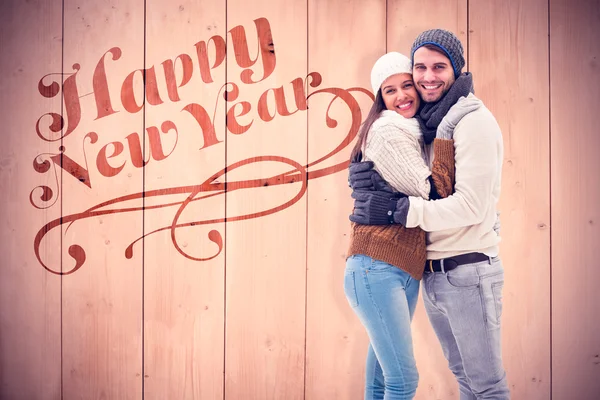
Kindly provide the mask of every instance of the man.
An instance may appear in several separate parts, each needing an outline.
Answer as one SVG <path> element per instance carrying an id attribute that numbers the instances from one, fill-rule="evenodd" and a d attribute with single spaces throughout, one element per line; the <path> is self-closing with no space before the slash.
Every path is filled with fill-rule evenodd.
<path id="1" fill-rule="evenodd" d="M 455 193 L 444 199 L 429 201 L 416 197 L 401 196 L 397 201 L 391 201 L 389 192 L 376 189 L 381 179 L 368 163 L 353 163 L 350 168 L 350 180 L 356 207 L 350 218 L 353 222 L 372 225 L 394 223 L 401 224 L 409 228 L 419 227 L 427 232 L 427 261 L 423 278 L 423 295 L 426 311 L 443 349 L 444 354 L 459 384 L 461 399 L 509 399 L 509 392 L 501 357 L 500 319 L 502 309 L 501 294 L 504 280 L 503 267 L 498 255 L 499 237 L 495 228 L 497 216 L 496 207 L 500 193 L 503 147 L 501 131 L 495 119 L 488 109 L 483 106 L 461 118 L 454 128 L 456 174 Z M 424 103 L 417 116 L 427 145 L 433 141 L 436 129 L 444 116 L 461 96 L 472 96 L 472 77 L 469 73 L 461 74 L 464 63 L 463 48 L 457 37 L 448 31 L 433 29 L 420 34 L 412 45 L 413 79 Z"/>

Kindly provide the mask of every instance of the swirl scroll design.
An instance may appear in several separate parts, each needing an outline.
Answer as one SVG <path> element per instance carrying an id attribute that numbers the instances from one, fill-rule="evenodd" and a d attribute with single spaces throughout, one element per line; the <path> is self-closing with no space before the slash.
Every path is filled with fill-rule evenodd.
<path id="1" fill-rule="evenodd" d="M 218 249 L 216 253 L 205 257 L 196 257 L 183 250 L 176 237 L 176 230 L 185 227 L 215 224 L 225 222 L 229 223 L 256 218 L 276 213 L 291 206 L 300 200 L 306 192 L 308 180 L 323 177 L 346 169 L 349 161 L 343 161 L 328 167 L 317 168 L 324 162 L 348 147 L 357 135 L 362 119 L 361 108 L 352 93 L 362 93 L 374 100 L 372 93 L 362 88 L 356 87 L 344 89 L 334 87 L 317 90 L 308 95 L 308 99 L 317 95 L 328 94 L 333 96 L 327 108 L 325 117 L 327 128 L 337 128 L 338 122 L 330 114 L 332 104 L 339 99 L 344 102 L 351 114 L 351 124 L 345 137 L 335 148 L 320 158 L 304 166 L 293 160 L 279 156 L 265 155 L 238 161 L 217 172 L 200 184 L 167 188 L 129 194 L 100 203 L 82 212 L 69 215 L 51 221 L 40 229 L 34 238 L 34 250 L 37 260 L 48 272 L 59 275 L 70 275 L 77 271 L 86 263 L 87 254 L 80 244 L 71 244 L 67 251 L 76 264 L 69 269 L 63 268 L 57 269 L 48 265 L 42 260 L 40 252 L 41 244 L 47 233 L 64 224 L 68 224 L 67 231 L 74 222 L 110 214 L 146 211 L 170 207 L 177 207 L 171 224 L 145 234 L 128 245 L 125 250 L 125 257 L 129 259 L 133 257 L 135 245 L 145 237 L 163 231 L 169 230 L 173 246 L 182 256 L 195 261 L 206 261 L 218 256 L 224 247 L 221 233 L 215 229 L 208 231 L 208 239 L 217 245 Z M 300 183 L 299 190 L 292 198 L 275 207 L 247 214 L 202 220 L 181 222 L 180 217 L 188 205 L 193 202 L 235 191 L 268 186 L 273 186 L 292 183 Z M 269 177 L 222 183 L 219 179 L 225 177 L 227 172 L 252 164 L 266 161 L 281 163 L 291 168 L 286 172 Z M 109 208 L 136 199 L 167 196 L 187 193 L 185 200 L 139 207 Z M 49 168 L 48 162 L 41 162 L 39 169 Z M 42 200 L 52 196 L 47 191 L 42 193 Z"/>

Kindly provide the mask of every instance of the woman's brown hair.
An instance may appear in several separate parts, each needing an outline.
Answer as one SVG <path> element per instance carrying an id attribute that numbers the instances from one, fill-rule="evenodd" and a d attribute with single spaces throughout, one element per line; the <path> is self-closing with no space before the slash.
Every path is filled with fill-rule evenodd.
<path id="1" fill-rule="evenodd" d="M 358 139 L 352 151 L 350 159 L 351 162 L 356 161 L 360 161 L 362 158 L 362 148 L 366 140 L 369 131 L 373 123 L 379 118 L 381 111 L 385 110 L 386 108 L 385 104 L 382 97 L 381 90 L 380 88 L 377 92 L 375 100 L 368 114 L 359 131 Z"/>

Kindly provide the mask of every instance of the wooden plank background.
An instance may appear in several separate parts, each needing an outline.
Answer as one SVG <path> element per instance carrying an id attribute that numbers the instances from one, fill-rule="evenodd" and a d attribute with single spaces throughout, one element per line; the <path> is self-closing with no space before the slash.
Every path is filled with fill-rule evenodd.
<path id="1" fill-rule="evenodd" d="M 130 260 L 123 258 L 122 243 L 142 235 L 143 220 L 141 213 L 108 214 L 63 225 L 62 270 L 71 270 L 75 264 L 70 252 L 71 246 L 78 245 L 85 251 L 86 258 L 81 268 L 62 281 L 62 366 L 63 398 L 137 398 L 141 393 L 142 329 L 142 255 L 138 252 Z M 78 0 L 65 0 L 64 4 L 63 53 L 65 78 L 75 71 L 77 94 L 65 92 L 65 96 L 81 105 L 81 117 L 78 127 L 63 139 L 66 154 L 89 171 L 90 189 L 74 176 L 63 171 L 62 188 L 62 216 L 73 215 L 101 202 L 143 190 L 143 169 L 133 166 L 125 137 L 133 133 L 142 134 L 144 125 L 143 110 L 133 113 L 127 112 L 119 93 L 126 75 L 144 67 L 144 13 L 135 0 L 95 3 Z M 96 66 L 101 58 L 104 66 L 109 98 L 102 96 Z M 131 88 L 139 105 L 143 92 L 143 84 L 139 73 Z M 127 203 L 131 207 L 142 208 L 142 198 Z M 107 108 L 112 109 L 116 114 L 98 118 Z M 115 45 L 120 49 L 103 58 L 103 54 Z M 113 177 L 104 177 L 117 172 L 110 169 L 124 167 Z M 107 157 L 101 157 L 105 145 Z M 68 123 L 73 123 L 73 118 L 67 115 Z M 115 236 L 114 226 L 119 227 Z"/>
<path id="2" fill-rule="evenodd" d="M 600 145 L 593 118 L 598 108 L 600 0 L 511 0 L 502 4 L 464 0 L 288 0 L 276 3 L 261 0 L 183 1 L 7 1 L 0 6 L 0 112 L 5 137 L 0 153 L 1 228 L 0 335 L 0 399 L 361 399 L 367 336 L 343 296 L 342 280 L 351 206 L 344 167 L 353 142 L 344 141 L 370 108 L 370 67 L 379 56 L 393 49 L 407 54 L 417 33 L 436 26 L 456 32 L 467 52 L 467 69 L 474 73 L 475 90 L 498 119 L 504 135 L 505 154 L 501 203 L 502 255 L 505 265 L 503 353 L 513 399 L 597 399 L 600 395 L 600 361 L 598 277 L 598 156 Z M 412 325 L 420 377 L 417 399 L 458 399 L 458 391 L 420 302 Z"/>
<path id="3" fill-rule="evenodd" d="M 144 213 L 143 263 L 144 267 L 144 398 L 223 398 L 224 332 L 224 310 L 225 254 L 208 236 L 211 229 L 225 237 L 225 222 L 200 226 L 185 226 L 174 230 L 174 240 L 170 230 L 155 232 L 161 228 L 170 227 L 178 210 L 191 193 L 172 194 L 175 188 L 198 185 L 225 167 L 225 148 L 217 145 L 198 150 L 211 143 L 203 140 L 202 132 L 196 119 L 200 105 L 223 116 L 225 111 L 225 101 L 218 101 L 219 91 L 225 82 L 225 65 L 211 71 L 212 82 L 204 83 L 194 64 L 197 48 L 214 36 L 226 37 L 225 4 L 190 0 L 179 2 L 152 2 L 146 4 L 146 68 L 153 66 L 156 72 L 158 92 L 163 103 L 145 108 L 145 128 L 159 128 L 165 159 L 160 161 L 146 155 L 144 187 L 149 192 L 157 192 L 158 196 L 147 196 L 145 206 L 157 207 L 165 203 L 165 199 L 178 205 L 148 210 Z M 212 218 L 221 219 L 225 217 L 225 197 L 221 195 L 191 202 L 182 209 L 178 223 L 187 224 Z M 224 141 L 224 121 L 220 120 L 214 131 L 219 140 Z M 165 122 L 171 122 L 175 128 L 166 132 L 161 128 Z M 196 258 L 209 259 L 199 264 Z M 171 76 L 164 71 L 173 71 Z"/>
<path id="4" fill-rule="evenodd" d="M 549 152 L 549 89 L 548 68 L 539 68 L 548 63 L 548 47 L 538 45 L 548 40 L 548 15 L 544 1 L 512 0 L 503 4 L 491 2 L 471 2 L 469 10 L 469 64 L 474 76 L 476 93 L 481 97 L 497 119 L 502 130 L 504 142 L 504 158 L 501 200 L 499 207 L 501 214 L 501 254 L 505 268 L 506 283 L 503 293 L 503 321 L 510 320 L 508 331 L 505 322 L 502 345 L 507 374 L 521 379 L 509 379 L 512 397 L 519 399 L 550 398 L 550 255 L 548 249 L 550 245 Z"/>
<path id="5" fill-rule="evenodd" d="M 56 2 L 37 5 L 12 2 L 1 6 L 0 41 L 0 67 L 3 77 L 0 81 L 0 97 L 1 119 L 5 128 L 0 154 L 1 227 L 0 232 L 2 254 L 0 263 L 2 275 L 0 282 L 0 383 L 0 398 L 42 398 L 56 400 L 61 398 L 62 367 L 61 358 L 61 280 L 59 275 L 49 273 L 40 266 L 32 250 L 31 244 L 40 227 L 60 217 L 60 172 L 51 166 L 50 154 L 57 154 L 61 136 L 60 129 L 50 130 L 51 116 L 42 117 L 39 132 L 47 140 L 42 140 L 36 132 L 35 123 L 43 114 L 50 113 L 61 116 L 61 96 L 50 96 L 51 89 L 43 89 L 46 97 L 41 96 L 36 86 L 43 76 L 43 85 L 61 81 L 61 41 L 62 11 L 60 3 Z M 39 250 L 41 259 L 52 268 L 60 270 L 61 260 L 61 233 L 55 231 L 50 233 Z M 51 190 L 52 196 L 44 196 L 43 186 Z M 35 159 L 40 173 L 32 169 Z M 22 173 L 28 174 L 28 179 L 17 178 Z"/>
<path id="6" fill-rule="evenodd" d="M 596 39 L 600 33 L 600 1 L 581 1 L 576 8 L 565 0 L 551 0 L 550 5 L 550 72 L 551 94 L 551 163 L 552 245 L 551 250 L 552 286 L 552 391 L 555 398 L 597 398 L 600 393 L 600 341 L 597 334 L 600 330 L 600 303 L 594 283 L 600 276 L 600 263 L 597 258 L 599 232 L 597 199 L 600 194 L 600 181 L 597 176 L 600 160 L 596 155 L 596 149 L 600 148 L 600 139 L 595 121 L 600 105 L 597 88 L 600 81 L 600 45 Z"/>
<path id="7" fill-rule="evenodd" d="M 306 295 L 306 202 L 305 197 L 279 212 L 256 218 L 245 218 L 253 213 L 263 213 L 292 199 L 303 189 L 303 175 L 295 183 L 277 185 L 269 179 L 259 190 L 242 188 L 228 192 L 226 198 L 226 217 L 234 220 L 226 228 L 226 328 L 225 351 L 225 399 L 274 398 L 299 399 L 303 397 L 304 387 L 305 311 Z M 249 159 L 251 163 L 227 173 L 227 181 L 235 183 L 241 180 L 266 179 L 294 169 L 286 159 L 305 165 L 307 156 L 307 117 L 303 110 L 287 116 L 280 110 L 287 109 L 291 114 L 296 108 L 291 80 L 306 77 L 307 27 L 306 0 L 296 0 L 285 2 L 255 1 L 250 8 L 245 0 L 227 1 L 227 21 L 228 31 L 240 25 L 245 29 L 246 43 L 237 35 L 228 37 L 232 46 L 239 46 L 236 55 L 245 49 L 256 62 L 251 68 L 253 72 L 246 85 L 242 84 L 245 67 L 230 55 L 227 60 L 227 81 L 236 83 L 241 87 L 239 97 L 234 102 L 247 101 L 250 108 L 246 115 L 242 114 L 243 107 L 235 106 L 236 122 L 241 125 L 253 124 L 244 134 L 234 130 L 228 134 L 226 144 L 228 166 Z M 259 37 L 257 20 L 266 16 L 272 34 Z M 266 76 L 273 62 L 276 67 L 270 75 Z M 233 116 L 227 115 L 228 125 Z"/>

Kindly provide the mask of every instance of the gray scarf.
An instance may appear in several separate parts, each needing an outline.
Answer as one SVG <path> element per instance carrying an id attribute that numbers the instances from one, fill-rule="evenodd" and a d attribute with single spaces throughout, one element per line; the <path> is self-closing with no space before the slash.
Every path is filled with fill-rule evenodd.
<path id="1" fill-rule="evenodd" d="M 441 99 L 434 103 L 423 103 L 415 117 L 419 122 L 423 135 L 424 140 L 426 144 L 431 144 L 436 136 L 437 127 L 440 123 L 451 107 L 458 101 L 460 97 L 466 97 L 469 93 L 474 92 L 472 74 L 466 71 L 460 75 L 451 86 L 448 92 L 443 95 Z"/>

